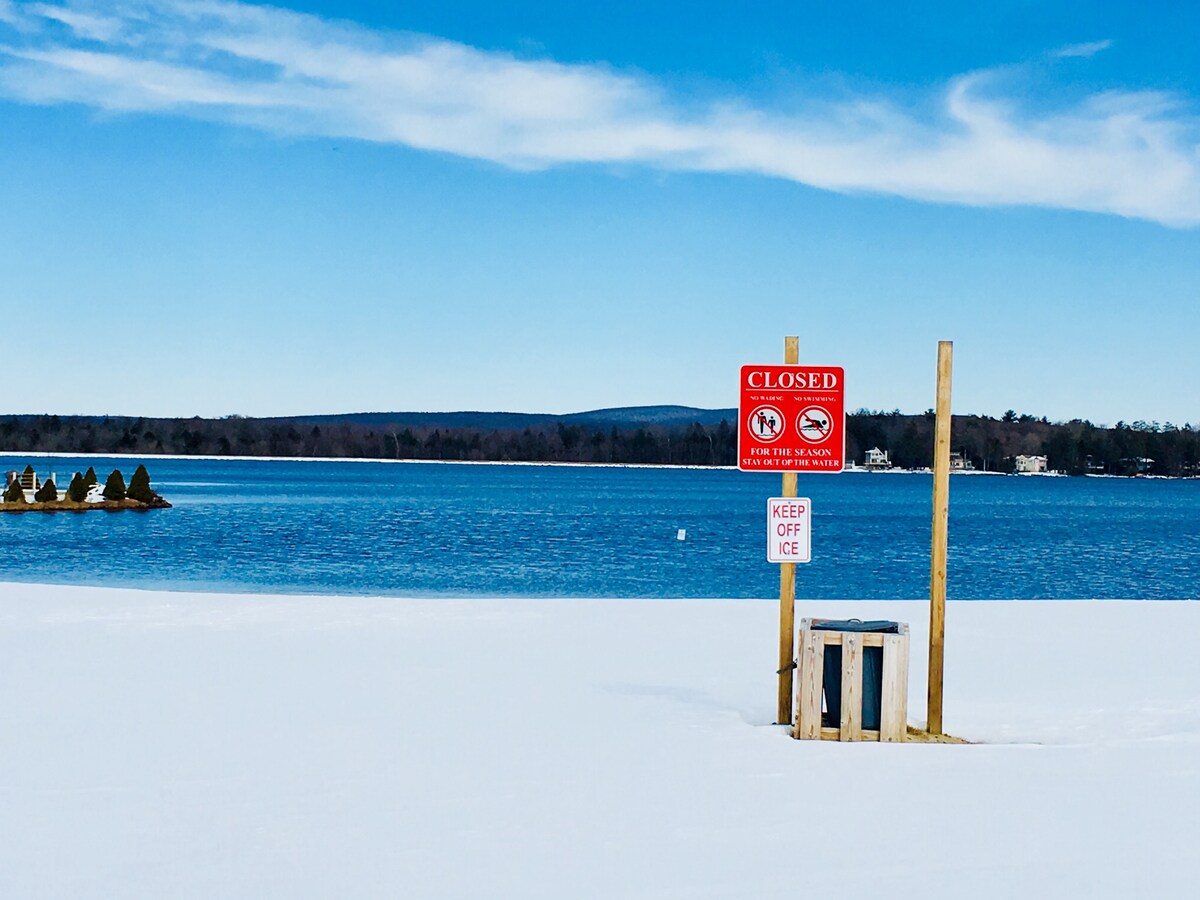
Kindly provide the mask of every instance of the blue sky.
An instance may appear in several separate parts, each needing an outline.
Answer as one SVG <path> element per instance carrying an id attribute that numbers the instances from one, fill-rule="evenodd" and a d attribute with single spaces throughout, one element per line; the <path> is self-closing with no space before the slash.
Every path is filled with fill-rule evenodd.
<path id="1" fill-rule="evenodd" d="M 932 405 L 936 341 L 955 340 L 955 412 L 999 414 L 1009 408 L 1057 419 L 1200 422 L 1200 70 L 1193 51 L 1200 18 L 1196 4 L 999 3 L 964 14 L 960 4 L 923 4 L 916 12 L 887 3 L 297 3 L 291 9 L 220 2 L 0 3 L 0 299 L 27 339 L 6 341 L 7 412 L 276 415 L 364 410 L 495 409 L 556 412 L 657 403 L 734 406 L 739 365 L 780 360 L 784 334 L 799 334 L 802 362 L 846 367 L 849 406 L 920 411 Z"/>

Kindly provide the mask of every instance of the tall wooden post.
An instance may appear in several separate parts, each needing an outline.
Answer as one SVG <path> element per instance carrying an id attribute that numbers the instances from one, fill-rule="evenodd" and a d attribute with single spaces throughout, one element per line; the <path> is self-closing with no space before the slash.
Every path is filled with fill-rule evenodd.
<path id="1" fill-rule="evenodd" d="M 792 697 L 795 630 L 794 625 L 795 563 L 780 563 L 780 617 L 777 724 L 791 725 L 793 716 Z M 785 340 L 784 365 L 798 365 L 798 336 L 786 336 Z M 782 497 L 797 497 L 797 472 L 785 472 L 782 477 Z"/>
<path id="2" fill-rule="evenodd" d="M 952 341 L 939 341 L 938 347 L 933 489 L 933 499 L 928 680 L 927 710 L 928 732 L 941 735 L 943 726 L 944 627 L 946 597 L 951 413 Z"/>

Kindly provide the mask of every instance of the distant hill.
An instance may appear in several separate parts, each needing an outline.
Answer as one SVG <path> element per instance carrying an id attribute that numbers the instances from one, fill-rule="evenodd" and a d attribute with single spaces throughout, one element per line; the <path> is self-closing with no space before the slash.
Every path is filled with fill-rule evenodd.
<path id="1" fill-rule="evenodd" d="M 390 426 L 404 428 L 472 429 L 488 431 L 554 427 L 558 424 L 586 426 L 590 428 L 607 428 L 629 429 L 648 426 L 677 427 L 697 423 L 707 426 L 714 426 L 725 420 L 733 424 L 737 416 L 737 409 L 707 409 L 665 405 L 601 409 L 567 414 L 557 414 L 469 411 L 445 412 L 371 412 L 283 417 L 273 417 L 262 421 L 284 424 L 324 425 L 353 424 L 379 428 Z"/>
<path id="2" fill-rule="evenodd" d="M 566 422 L 594 426 L 627 426 L 631 427 L 654 425 L 669 427 L 684 426 L 696 423 L 707 426 L 718 425 L 723 419 L 733 425 L 737 420 L 737 408 L 721 409 L 705 409 L 670 405 L 603 409 L 571 414 L 561 417 Z"/>

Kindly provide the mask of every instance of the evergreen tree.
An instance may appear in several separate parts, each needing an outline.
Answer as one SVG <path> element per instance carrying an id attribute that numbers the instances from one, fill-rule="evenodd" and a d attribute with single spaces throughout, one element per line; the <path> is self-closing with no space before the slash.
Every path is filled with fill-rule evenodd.
<path id="1" fill-rule="evenodd" d="M 76 472 L 73 477 L 67 490 L 67 499 L 72 502 L 76 503 L 80 503 L 84 501 L 86 497 L 88 488 L 81 473 Z"/>
<path id="2" fill-rule="evenodd" d="M 20 477 L 15 477 L 5 490 L 3 497 L 4 502 L 13 503 L 26 503 L 24 492 L 22 489 Z"/>
<path id="3" fill-rule="evenodd" d="M 40 502 L 52 502 L 57 500 L 57 489 L 53 478 L 49 478 L 35 493 L 35 501 Z"/>
<path id="4" fill-rule="evenodd" d="M 106 500 L 115 501 L 125 500 L 126 494 L 126 486 L 122 474 L 119 470 L 115 469 L 109 475 L 103 490 L 103 495 Z"/>
<path id="5" fill-rule="evenodd" d="M 130 480 L 126 494 L 127 498 L 146 503 L 152 503 L 158 496 L 151 488 L 149 476 L 144 464 L 140 464 Z"/>
<path id="6" fill-rule="evenodd" d="M 90 488 L 92 486 L 98 484 L 98 478 L 96 473 L 94 467 L 90 466 L 84 476 L 83 475 L 85 485 Z"/>

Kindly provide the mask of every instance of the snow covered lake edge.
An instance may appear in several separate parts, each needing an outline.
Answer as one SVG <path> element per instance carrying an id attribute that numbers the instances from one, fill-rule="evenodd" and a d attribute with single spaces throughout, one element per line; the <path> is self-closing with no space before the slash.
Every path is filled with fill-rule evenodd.
<path id="1" fill-rule="evenodd" d="M 979 743 L 968 747 L 849 745 L 795 741 L 773 723 L 776 602 L 737 600 L 465 600 L 201 594 L 0 583 L 4 827 L 13 838 L 0 852 L 0 892 L 7 896 L 169 895 L 173 896 L 684 897 L 794 896 L 795 880 L 777 873 L 781 858 L 814 889 L 888 879 L 892 894 L 927 897 L 929 880 L 974 895 L 1191 896 L 1186 865 L 1200 837 L 1193 806 L 1200 795 L 1199 604 L 1186 601 L 950 601 L 947 614 L 946 729 Z M 926 604 L 920 601 L 799 601 L 796 615 L 899 619 L 911 625 L 910 722 L 923 723 Z"/>

